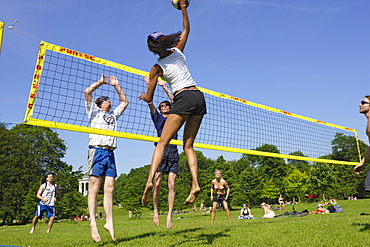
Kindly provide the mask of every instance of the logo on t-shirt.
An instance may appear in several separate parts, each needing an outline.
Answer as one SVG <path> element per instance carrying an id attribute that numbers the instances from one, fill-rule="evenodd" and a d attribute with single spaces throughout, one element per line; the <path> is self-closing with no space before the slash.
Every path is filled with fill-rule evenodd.
<path id="1" fill-rule="evenodd" d="M 103 118 L 106 122 L 106 123 L 110 125 L 115 123 L 115 119 L 113 115 L 109 113 L 105 113 L 103 117 Z"/>

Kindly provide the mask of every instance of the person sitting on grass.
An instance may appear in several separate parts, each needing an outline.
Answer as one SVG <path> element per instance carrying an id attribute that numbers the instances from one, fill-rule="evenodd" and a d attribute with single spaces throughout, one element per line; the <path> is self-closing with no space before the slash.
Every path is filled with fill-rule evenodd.
<path id="1" fill-rule="evenodd" d="M 275 213 L 270 209 L 270 205 L 265 203 L 264 201 L 261 205 L 261 206 L 264 210 L 264 214 L 262 218 L 273 218 L 275 217 Z"/>
<path id="2" fill-rule="evenodd" d="M 308 214 L 321 214 L 330 213 L 330 211 L 323 207 L 322 204 L 318 204 L 317 206 L 317 210 L 311 212 Z"/>
<path id="3" fill-rule="evenodd" d="M 243 206 L 241 210 L 240 215 L 237 219 L 252 219 L 253 217 L 252 213 L 251 215 L 251 210 L 249 209 L 248 204 L 243 204 Z"/>

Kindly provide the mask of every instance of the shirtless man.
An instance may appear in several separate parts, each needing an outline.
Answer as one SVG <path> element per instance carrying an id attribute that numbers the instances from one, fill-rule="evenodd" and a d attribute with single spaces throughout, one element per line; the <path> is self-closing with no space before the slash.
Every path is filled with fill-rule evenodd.
<path id="1" fill-rule="evenodd" d="M 360 109 L 359 110 L 360 113 L 364 114 L 367 119 L 366 132 L 366 134 L 368 137 L 370 143 L 370 95 L 368 95 L 363 98 L 359 105 Z M 370 146 L 369 146 L 366 152 L 364 157 L 358 165 L 354 167 L 355 174 L 359 174 L 362 167 L 369 159 L 370 157 Z M 370 191 L 370 169 L 365 180 L 365 191 Z"/>

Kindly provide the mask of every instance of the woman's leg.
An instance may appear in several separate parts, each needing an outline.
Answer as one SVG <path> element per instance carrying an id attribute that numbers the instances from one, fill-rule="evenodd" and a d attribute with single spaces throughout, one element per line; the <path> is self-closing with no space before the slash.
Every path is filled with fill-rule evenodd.
<path id="1" fill-rule="evenodd" d="M 228 206 L 228 203 L 225 201 L 223 201 L 223 205 L 227 216 L 229 222 L 231 222 L 230 213 Z"/>
<path id="2" fill-rule="evenodd" d="M 142 199 L 142 204 L 144 205 L 148 203 L 150 199 L 150 193 L 153 187 L 153 179 L 156 172 L 163 158 L 165 148 L 178 130 L 179 130 L 189 115 L 184 115 L 170 114 L 167 119 L 163 129 L 162 134 L 153 153 L 151 165 L 145 190 L 144 191 Z"/>
<path id="3" fill-rule="evenodd" d="M 217 208 L 217 206 L 218 202 L 213 202 L 212 212 L 211 219 L 211 223 L 214 223 L 215 216 Z"/>
<path id="4" fill-rule="evenodd" d="M 190 115 L 187 120 L 185 126 L 183 140 L 183 148 L 188 160 L 189 169 L 191 173 L 192 177 L 192 186 L 191 191 L 188 197 L 183 204 L 193 204 L 196 199 L 200 191 L 200 188 L 198 182 L 198 162 L 196 154 L 193 145 L 195 139 L 199 129 L 201 123 L 204 115 Z"/>

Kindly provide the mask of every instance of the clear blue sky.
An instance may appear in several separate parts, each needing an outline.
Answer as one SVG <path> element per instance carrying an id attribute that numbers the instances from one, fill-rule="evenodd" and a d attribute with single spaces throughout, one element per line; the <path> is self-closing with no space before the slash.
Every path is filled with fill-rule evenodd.
<path id="1" fill-rule="evenodd" d="M 339 125 L 357 129 L 361 140 L 368 142 L 364 132 L 366 120 L 358 111 L 358 102 L 369 93 L 370 69 L 370 0 L 288 0 L 271 1 L 221 0 L 193 0 L 188 10 L 191 23 L 191 32 L 185 52 L 191 72 L 199 86 L 276 108 Z M 169 0 L 112 0 L 108 1 L 74 0 L 0 0 L 0 18 L 7 28 L 18 18 L 14 29 L 49 42 L 146 71 L 155 63 L 156 57 L 146 49 L 146 36 L 153 31 L 161 31 L 167 34 L 182 30 L 181 12 L 173 8 Z M 0 59 L 0 73 L 2 92 L 0 99 L 0 121 L 8 123 L 19 122 L 23 120 L 37 54 L 39 41 L 5 28 L 2 53 Z M 154 146 L 147 142 L 119 139 L 116 156 L 119 173 L 128 173 L 130 169 L 149 164 Z M 86 171 L 87 143 L 88 134 L 57 130 L 61 138 L 66 141 L 68 148 L 65 161 L 77 168 L 82 165 Z M 206 157 L 215 158 L 222 154 L 227 160 L 238 159 L 240 154 L 202 150 Z"/>

